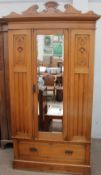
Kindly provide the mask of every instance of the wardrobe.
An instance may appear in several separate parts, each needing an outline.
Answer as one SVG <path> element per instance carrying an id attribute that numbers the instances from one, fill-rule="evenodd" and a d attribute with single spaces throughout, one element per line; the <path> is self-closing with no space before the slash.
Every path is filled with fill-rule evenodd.
<path id="1" fill-rule="evenodd" d="M 38 13 L 38 6 L 34 5 L 20 14 L 13 12 L 7 16 L 3 17 L 1 20 L 1 33 L 4 43 L 5 54 L 7 53 L 6 59 L 8 60 L 8 66 L 7 68 L 9 80 L 10 104 L 12 131 L 12 136 L 14 147 L 14 153 L 13 168 L 20 169 L 38 171 L 81 174 L 89 175 L 91 171 L 90 159 L 91 143 L 91 131 L 92 111 L 93 89 L 94 67 L 95 30 L 96 26 L 96 21 L 101 17 L 92 12 L 82 13 L 74 8 L 70 5 L 64 5 L 64 11 L 60 11 L 56 2 L 49 2 L 45 4 L 45 9 Z M 46 76 L 48 75 L 50 79 L 48 85 L 46 82 Z"/>

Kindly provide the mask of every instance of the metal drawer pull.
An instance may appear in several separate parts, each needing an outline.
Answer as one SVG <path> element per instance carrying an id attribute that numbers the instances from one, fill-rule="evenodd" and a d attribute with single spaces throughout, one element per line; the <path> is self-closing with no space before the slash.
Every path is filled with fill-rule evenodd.
<path id="1" fill-rule="evenodd" d="M 71 150 L 65 150 L 65 154 L 72 155 L 73 153 L 73 151 Z"/>
<path id="2" fill-rule="evenodd" d="M 39 151 L 35 148 L 30 148 L 30 151 L 35 152 Z"/>

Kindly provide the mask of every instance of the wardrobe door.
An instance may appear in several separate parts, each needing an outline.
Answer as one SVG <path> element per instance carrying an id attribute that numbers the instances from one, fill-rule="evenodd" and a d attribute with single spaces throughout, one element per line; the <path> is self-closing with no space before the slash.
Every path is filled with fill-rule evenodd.
<path id="1" fill-rule="evenodd" d="M 93 82 L 93 66 L 94 58 L 93 60 L 94 52 L 94 31 L 86 30 L 72 30 L 71 35 L 71 39 L 70 58 L 70 106 L 69 125 L 69 139 L 71 140 L 73 139 L 86 140 L 90 139 L 91 129 L 91 124 L 92 106 L 92 102 Z"/>
<path id="2" fill-rule="evenodd" d="M 9 32 L 9 65 L 10 83 L 11 109 L 12 121 L 13 137 L 19 138 L 21 138 L 19 137 L 28 139 L 32 137 L 32 92 L 31 69 L 31 31 L 29 30 L 15 30 Z"/>

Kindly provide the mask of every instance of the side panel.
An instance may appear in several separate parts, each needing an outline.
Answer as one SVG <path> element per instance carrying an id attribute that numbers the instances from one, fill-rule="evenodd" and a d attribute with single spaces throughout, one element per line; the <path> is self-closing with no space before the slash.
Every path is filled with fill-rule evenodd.
<path id="1" fill-rule="evenodd" d="M 8 121 L 6 109 L 6 96 L 5 89 L 6 91 L 5 84 L 5 69 L 4 60 L 4 56 L 3 51 L 4 47 L 3 42 L 4 44 L 3 36 L 3 32 L 0 32 L 0 140 L 8 140 L 9 138 L 8 125 Z"/>
<path id="2" fill-rule="evenodd" d="M 27 139 L 32 138 L 32 91 L 31 68 L 31 31 L 29 30 L 17 30 L 13 31 L 10 31 L 9 34 L 9 60 L 10 86 L 11 106 L 12 123 L 13 133 L 13 137 L 15 137 Z"/>
<path id="3" fill-rule="evenodd" d="M 5 76 L 5 89 L 6 103 L 6 111 L 5 109 L 6 113 L 8 128 L 8 133 L 7 131 L 8 135 L 8 139 L 11 140 L 12 133 L 11 132 L 11 121 L 10 106 L 10 99 L 9 84 L 9 72 L 8 57 L 8 31 L 4 31 L 3 33 L 4 45 L 4 62 Z"/>

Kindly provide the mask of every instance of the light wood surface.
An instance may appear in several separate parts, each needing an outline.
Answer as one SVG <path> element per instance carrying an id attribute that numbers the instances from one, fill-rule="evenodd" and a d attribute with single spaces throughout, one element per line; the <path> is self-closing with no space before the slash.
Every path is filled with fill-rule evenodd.
<path id="1" fill-rule="evenodd" d="M 32 170 L 64 172 L 81 173 L 85 175 L 90 174 L 90 156 L 91 134 L 92 106 L 94 64 L 95 27 L 96 21 L 100 17 L 92 12 L 90 12 L 83 14 L 75 9 L 71 6 L 65 6 L 65 13 L 57 9 L 58 5 L 56 2 L 48 2 L 45 6 L 46 9 L 40 13 L 37 12 L 38 7 L 35 5 L 24 12 L 20 15 L 13 13 L 7 16 L 1 20 L 2 29 L 6 30 L 4 23 L 8 26 L 8 39 L 9 61 L 10 97 L 13 138 L 14 144 L 14 156 L 13 167 L 16 168 Z M 33 84 L 37 85 L 37 47 L 36 38 L 37 34 L 56 34 L 61 32 L 64 36 L 64 58 L 63 95 L 63 132 L 56 133 L 46 132 L 39 132 L 38 127 L 38 101 L 37 94 L 38 90 L 36 86 L 36 92 L 33 93 Z"/>

